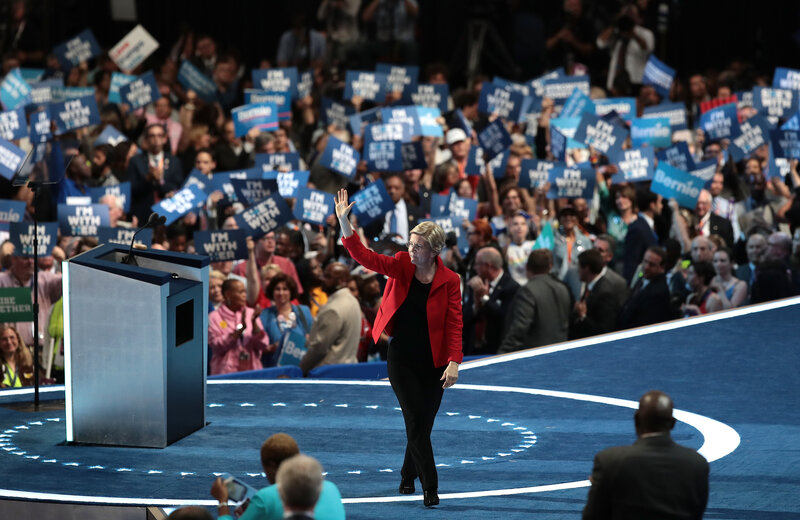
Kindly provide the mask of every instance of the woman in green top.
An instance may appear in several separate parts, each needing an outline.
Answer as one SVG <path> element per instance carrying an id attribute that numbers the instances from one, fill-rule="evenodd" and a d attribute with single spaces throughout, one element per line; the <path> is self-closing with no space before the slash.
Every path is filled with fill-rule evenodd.
<path id="1" fill-rule="evenodd" d="M 4 324 L 0 326 L 0 353 L 2 356 L 2 363 L 0 383 L 0 388 L 12 388 L 32 385 L 33 376 L 33 361 L 31 353 L 23 341 L 19 333 L 13 325 L 9 324 Z"/>

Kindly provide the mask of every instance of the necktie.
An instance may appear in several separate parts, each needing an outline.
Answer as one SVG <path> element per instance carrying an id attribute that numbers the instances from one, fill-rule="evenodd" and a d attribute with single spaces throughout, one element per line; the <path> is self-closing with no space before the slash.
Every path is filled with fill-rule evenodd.
<path id="1" fill-rule="evenodd" d="M 390 220 L 390 234 L 397 234 L 398 232 L 398 224 L 397 219 L 396 210 L 392 210 Z"/>

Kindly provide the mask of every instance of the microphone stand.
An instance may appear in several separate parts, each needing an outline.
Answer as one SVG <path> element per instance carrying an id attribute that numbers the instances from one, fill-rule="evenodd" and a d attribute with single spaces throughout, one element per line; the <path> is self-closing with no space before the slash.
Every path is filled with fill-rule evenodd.
<path id="1" fill-rule="evenodd" d="M 35 202 L 41 187 L 41 181 L 28 181 L 28 188 L 32 190 L 34 203 L 33 220 L 34 227 L 33 246 L 33 266 L 34 266 L 32 287 L 33 293 L 32 311 L 33 315 L 34 369 L 34 409 L 38 411 L 40 404 L 40 366 L 39 356 L 40 352 L 39 333 L 39 305 L 38 282 L 39 267 L 38 264 L 38 222 Z"/>

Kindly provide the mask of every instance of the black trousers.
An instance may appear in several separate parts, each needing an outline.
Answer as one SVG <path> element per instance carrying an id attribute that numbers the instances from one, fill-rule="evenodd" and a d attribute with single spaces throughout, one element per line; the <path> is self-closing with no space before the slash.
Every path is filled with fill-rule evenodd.
<path id="1" fill-rule="evenodd" d="M 391 346 L 387 364 L 390 382 L 401 407 L 406 427 L 407 443 L 401 476 L 404 481 L 412 481 L 419 476 L 423 490 L 438 489 L 438 477 L 430 438 L 435 418 L 441 402 L 443 391 L 441 378 L 445 367 L 435 368 L 431 366 L 421 366 L 420 360 L 406 359 L 402 356 L 392 355 Z"/>

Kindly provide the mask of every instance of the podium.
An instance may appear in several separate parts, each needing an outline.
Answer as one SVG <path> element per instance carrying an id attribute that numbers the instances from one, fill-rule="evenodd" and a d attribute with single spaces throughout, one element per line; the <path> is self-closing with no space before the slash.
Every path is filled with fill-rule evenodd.
<path id="1" fill-rule="evenodd" d="M 207 357 L 209 257 L 156 250 L 134 251 L 138 266 L 124 263 L 128 248 L 108 243 L 82 253 L 63 264 L 66 430 L 67 442 L 107 445 L 162 448 L 205 426 L 205 398 Z"/>

